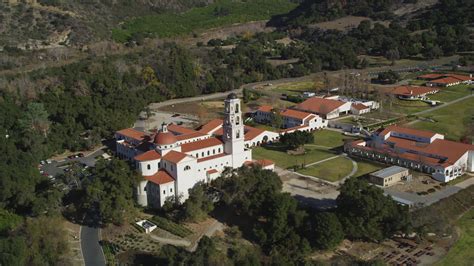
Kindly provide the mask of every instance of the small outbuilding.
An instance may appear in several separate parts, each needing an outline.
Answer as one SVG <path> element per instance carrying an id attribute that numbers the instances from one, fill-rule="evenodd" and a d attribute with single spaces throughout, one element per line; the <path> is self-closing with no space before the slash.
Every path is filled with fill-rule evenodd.
<path id="1" fill-rule="evenodd" d="M 396 166 L 391 166 L 387 168 L 385 168 L 370 174 L 369 177 L 370 182 L 374 184 L 379 186 L 386 187 L 391 186 L 403 180 L 407 180 L 411 179 L 411 177 L 407 168 Z"/>
<path id="2" fill-rule="evenodd" d="M 158 227 L 153 223 L 147 220 L 142 220 L 135 223 L 140 227 L 144 229 L 145 233 L 149 234 L 150 233 Z"/>

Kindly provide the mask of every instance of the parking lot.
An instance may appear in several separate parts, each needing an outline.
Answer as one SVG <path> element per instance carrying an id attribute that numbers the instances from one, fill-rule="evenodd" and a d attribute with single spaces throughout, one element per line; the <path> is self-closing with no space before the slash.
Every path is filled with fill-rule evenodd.
<path id="1" fill-rule="evenodd" d="M 97 160 L 104 157 L 104 149 L 100 149 L 89 154 L 76 153 L 72 155 L 67 158 L 60 160 L 54 160 L 50 159 L 42 161 L 38 167 L 41 174 L 48 177 L 52 180 L 55 181 L 58 176 L 66 173 L 71 170 L 73 166 L 82 172 L 91 167 L 94 167 Z M 77 179 L 73 183 L 67 184 L 70 188 L 74 186 L 79 186 Z"/>

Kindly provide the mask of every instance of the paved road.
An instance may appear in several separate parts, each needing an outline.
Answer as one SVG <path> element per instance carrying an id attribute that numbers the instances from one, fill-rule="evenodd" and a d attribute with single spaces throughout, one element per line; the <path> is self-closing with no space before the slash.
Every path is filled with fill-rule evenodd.
<path id="1" fill-rule="evenodd" d="M 452 101 L 446 103 L 429 109 L 415 113 L 414 115 L 420 115 L 432 112 L 446 107 L 464 100 L 469 98 L 474 97 L 474 94 L 470 94 L 470 95 L 465 96 Z"/>
<path id="2" fill-rule="evenodd" d="M 102 248 L 99 242 L 100 240 L 100 229 L 86 226 L 81 226 L 81 248 L 84 260 L 86 266 L 105 266 L 106 262 Z"/>

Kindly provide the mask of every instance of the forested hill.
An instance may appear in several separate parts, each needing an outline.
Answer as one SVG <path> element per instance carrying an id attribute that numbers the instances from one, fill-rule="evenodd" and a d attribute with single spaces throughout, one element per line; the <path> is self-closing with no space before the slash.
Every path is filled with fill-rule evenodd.
<path id="1" fill-rule="evenodd" d="M 269 25 L 274 26 L 296 26 L 333 20 L 344 16 L 351 15 L 364 16 L 382 20 L 387 19 L 393 16 L 392 10 L 400 4 L 416 2 L 418 0 L 351 0 L 347 1 L 343 0 L 304 0 L 297 8 L 286 14 L 274 17 L 270 20 Z"/>

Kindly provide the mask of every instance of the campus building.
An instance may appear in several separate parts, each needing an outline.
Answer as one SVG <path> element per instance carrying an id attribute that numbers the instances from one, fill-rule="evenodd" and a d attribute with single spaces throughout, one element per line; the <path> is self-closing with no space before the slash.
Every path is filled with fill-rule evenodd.
<path id="1" fill-rule="evenodd" d="M 283 123 L 283 128 L 287 129 L 297 127 L 307 127 L 310 131 L 327 127 L 327 120 L 323 119 L 319 116 L 314 114 L 295 110 L 290 109 L 286 109 L 278 113 L 282 117 Z M 264 124 L 271 123 L 274 116 L 272 106 L 266 105 L 262 106 L 255 112 L 253 117 L 256 122 Z"/>
<path id="2" fill-rule="evenodd" d="M 370 139 L 366 140 L 359 140 L 346 144 L 344 148 L 347 153 L 353 156 L 357 156 L 367 158 L 389 164 L 398 165 L 404 167 L 431 174 L 436 180 L 443 182 L 447 182 L 456 178 L 462 175 L 466 172 L 474 172 L 474 145 L 451 141 L 444 139 L 444 135 L 428 131 L 418 130 L 397 126 L 391 126 L 374 133 Z"/>
<path id="3" fill-rule="evenodd" d="M 378 103 L 373 101 L 356 101 L 352 99 L 342 97 L 335 95 L 337 96 L 325 97 L 327 98 L 314 97 L 310 98 L 299 104 L 291 108 L 292 109 L 319 115 L 325 119 L 333 119 L 338 117 L 341 115 L 349 114 L 351 113 L 357 115 L 364 114 L 369 112 L 373 109 L 378 109 Z"/>
<path id="4" fill-rule="evenodd" d="M 132 129 L 126 129 L 116 132 L 116 152 L 118 157 L 133 161 L 143 177 L 136 190 L 138 203 L 143 206 L 160 207 L 164 204 L 166 199 L 171 196 L 179 197 L 182 202 L 188 198 L 188 190 L 199 182 L 209 182 L 218 177 L 225 168 L 238 168 L 244 165 L 260 164 L 263 168 L 272 170 L 274 166 L 273 162 L 267 160 L 253 161 L 251 149 L 247 148 L 256 138 L 264 139 L 265 131 L 247 127 L 243 124 L 240 99 L 234 94 L 229 94 L 225 101 L 225 120 L 213 120 L 196 130 L 186 128 L 176 125 L 169 125 L 163 124 L 159 131 L 149 134 Z M 268 140 L 271 136 L 266 136 Z"/>
<path id="5" fill-rule="evenodd" d="M 382 187 L 386 187 L 394 185 L 401 181 L 410 179 L 410 176 L 409 171 L 407 168 L 396 166 L 390 166 L 390 167 L 379 170 L 370 174 L 369 177 L 370 182 L 374 184 Z"/>
<path id="6" fill-rule="evenodd" d="M 441 74 L 433 73 L 431 74 L 427 74 L 419 76 L 418 79 L 427 80 L 426 85 L 426 86 L 435 87 L 448 87 L 457 85 L 462 84 L 471 84 L 474 79 L 473 80 L 472 74 L 468 76 L 464 75 L 454 74 Z"/>
<path id="7" fill-rule="evenodd" d="M 410 86 L 409 86 L 398 86 L 393 89 L 390 93 L 403 100 L 423 100 L 427 99 L 428 95 L 431 95 L 436 93 L 439 92 L 439 89 L 435 87 Z"/>

